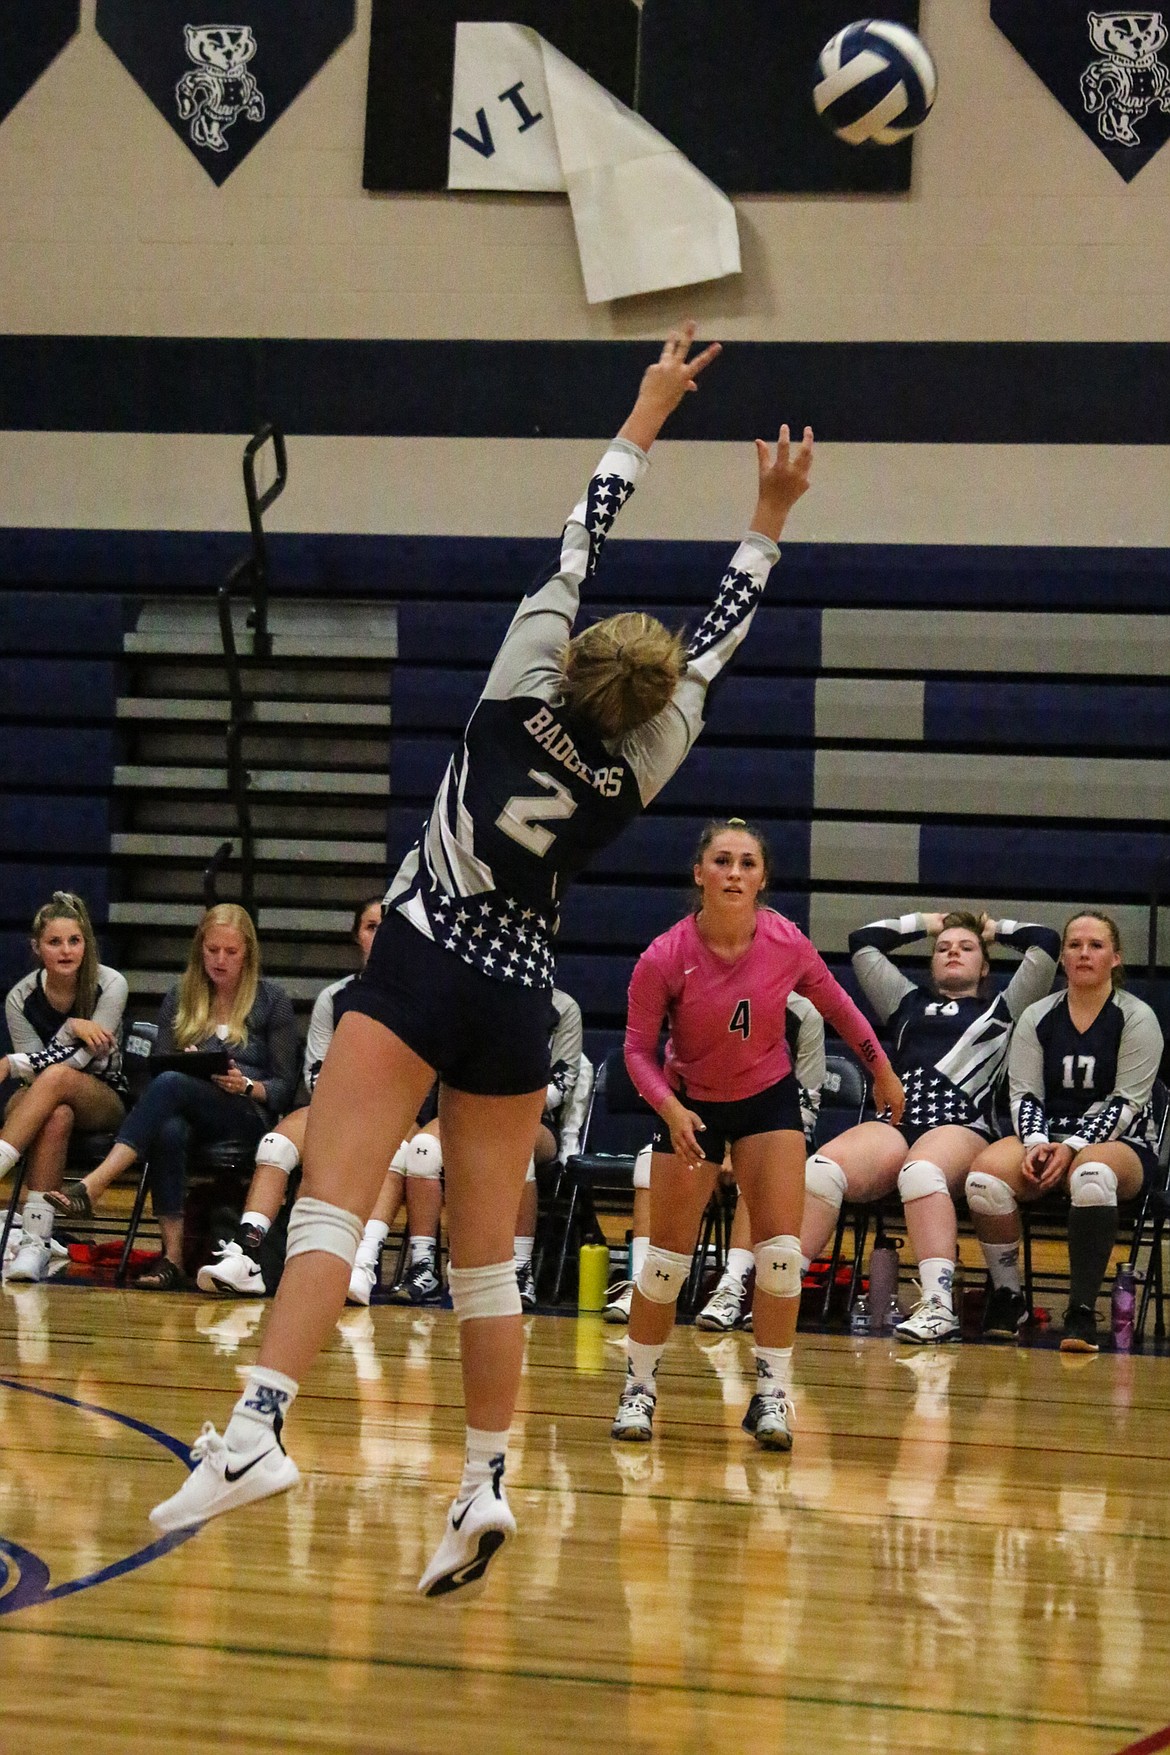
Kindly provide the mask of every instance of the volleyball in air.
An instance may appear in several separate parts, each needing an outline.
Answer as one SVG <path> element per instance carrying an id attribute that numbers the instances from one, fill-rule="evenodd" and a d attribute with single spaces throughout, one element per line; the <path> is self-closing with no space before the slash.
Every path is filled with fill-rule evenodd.
<path id="1" fill-rule="evenodd" d="M 840 140 L 855 146 L 895 144 L 905 139 L 925 121 L 934 103 L 938 80 L 934 64 L 922 41 L 907 27 L 888 20 L 866 19 L 849 24 L 830 39 L 819 56 L 813 98 L 817 112 Z"/>

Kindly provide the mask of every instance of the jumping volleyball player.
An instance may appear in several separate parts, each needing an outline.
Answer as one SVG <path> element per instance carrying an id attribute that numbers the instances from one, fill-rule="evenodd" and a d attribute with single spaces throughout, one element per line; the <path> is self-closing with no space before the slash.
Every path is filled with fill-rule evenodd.
<path id="1" fill-rule="evenodd" d="M 388 891 L 386 918 L 333 1039 L 310 1109 L 301 1195 L 290 1218 L 286 1268 L 259 1356 L 222 1437 L 208 1424 L 191 1453 L 198 1465 L 178 1492 L 151 1515 L 165 1530 L 183 1527 L 295 1484 L 300 1477 L 280 1438 L 296 1390 L 341 1313 L 363 1224 L 393 1154 L 438 1073 L 451 1256 L 450 1291 L 459 1323 L 468 1431 L 464 1474 L 442 1540 L 419 1583 L 421 1593 L 440 1596 L 475 1583 L 516 1526 L 503 1487 L 506 1447 L 522 1365 L 524 1331 L 513 1259 L 513 1227 L 549 1081 L 548 1015 L 557 913 L 565 885 L 653 799 L 677 769 L 702 728 L 706 690 L 738 648 L 773 564 L 788 511 L 809 486 L 813 433 L 793 452 L 784 426 L 774 452 L 757 440 L 759 490 L 753 521 L 689 647 L 646 614 L 612 616 L 571 638 L 582 583 L 593 575 L 612 522 L 649 466 L 646 453 L 665 421 L 720 349 L 712 345 L 688 360 L 695 325 L 672 332 L 641 384 L 634 407 L 570 516 L 552 575 L 522 600 L 418 844 L 405 858 Z"/>
<path id="2" fill-rule="evenodd" d="M 804 1201 L 805 1143 L 799 1091 L 786 1038 L 786 1009 L 793 989 L 812 1001 L 872 1074 L 875 1104 L 900 1121 L 904 1100 L 901 1084 L 870 1027 L 803 932 L 779 913 L 758 905 L 770 873 L 767 845 L 742 819 L 708 823 L 696 850 L 692 874 L 700 905 L 644 951 L 631 977 L 624 1059 L 635 1087 L 662 1118 L 651 1143 L 650 1246 L 635 1287 L 629 1322 L 627 1373 L 612 1431 L 613 1438 L 637 1442 L 651 1439 L 658 1365 L 673 1324 L 677 1299 L 688 1274 L 701 1220 L 728 1147 L 736 1180 L 749 1208 L 756 1280 L 752 1311 L 757 1384 L 743 1423 L 764 1449 L 790 1449 L 792 1444 L 791 1361 L 803 1277 L 799 1229 Z M 664 1072 L 658 1062 L 657 1047 L 664 1019 L 669 1023 Z"/>

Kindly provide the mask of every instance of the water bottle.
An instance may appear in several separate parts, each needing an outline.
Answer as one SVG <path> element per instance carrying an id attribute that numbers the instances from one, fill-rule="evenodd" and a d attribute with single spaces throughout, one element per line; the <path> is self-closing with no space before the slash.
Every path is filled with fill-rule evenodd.
<path id="1" fill-rule="evenodd" d="M 865 1294 L 859 1294 L 854 1302 L 850 1317 L 850 1333 L 855 1336 L 866 1336 L 870 1334 L 870 1317 L 868 1303 Z"/>
<path id="2" fill-rule="evenodd" d="M 1116 1351 L 1128 1353 L 1132 1350 L 1136 1301 L 1135 1277 L 1132 1269 L 1127 1263 L 1121 1263 L 1116 1271 L 1111 1303 L 1113 1344 Z"/>
<path id="3" fill-rule="evenodd" d="M 869 1267 L 869 1323 L 871 1332 L 878 1334 L 887 1333 L 891 1326 L 891 1319 L 896 1299 L 899 1275 L 899 1258 L 896 1245 L 884 1237 L 872 1249 Z"/>

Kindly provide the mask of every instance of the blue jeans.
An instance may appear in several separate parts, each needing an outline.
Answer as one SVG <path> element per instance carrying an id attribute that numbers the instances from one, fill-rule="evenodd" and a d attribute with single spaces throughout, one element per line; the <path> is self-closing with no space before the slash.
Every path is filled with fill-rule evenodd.
<path id="1" fill-rule="evenodd" d="M 183 1209 L 189 1149 L 193 1140 L 202 1144 L 236 1140 L 254 1149 L 265 1131 L 265 1120 L 252 1100 L 221 1091 L 217 1086 L 184 1073 L 169 1071 L 156 1077 L 122 1124 L 116 1138 L 148 1161 L 152 1206 L 156 1217 L 178 1218 Z"/>

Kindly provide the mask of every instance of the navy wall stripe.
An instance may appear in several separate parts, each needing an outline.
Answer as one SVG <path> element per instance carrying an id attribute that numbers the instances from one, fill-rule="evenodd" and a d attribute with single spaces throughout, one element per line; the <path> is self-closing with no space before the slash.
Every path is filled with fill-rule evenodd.
<path id="1" fill-rule="evenodd" d="M 0 338 L 0 427 L 13 430 L 246 433 L 270 418 L 292 433 L 327 435 L 600 438 L 614 431 L 628 409 L 632 386 L 655 350 L 645 342 L 241 339 L 7 335 Z M 1159 444 L 1170 442 L 1170 342 L 736 342 L 704 384 L 702 395 L 687 399 L 670 429 L 676 439 L 745 440 L 771 431 L 778 419 L 812 423 L 822 439 L 833 442 Z"/>
<path id="2" fill-rule="evenodd" d="M 924 741 L 927 745 L 1024 749 L 1030 746 L 1051 750 L 1082 748 L 1090 754 L 1128 748 L 1150 754 L 1170 744 L 1170 693 L 1165 686 L 1127 685 L 1113 681 L 1095 686 L 1085 683 L 1049 683 L 1038 679 L 1025 684 L 926 682 L 924 706 Z M 1093 655 L 1088 647 L 1085 664 L 1091 668 Z"/>
<path id="3" fill-rule="evenodd" d="M 768 595 L 772 603 L 889 607 L 1055 609 L 1165 610 L 1170 584 L 1170 557 L 1161 549 L 1046 548 L 995 546 L 808 544 L 787 543 Z M 553 554 L 554 530 L 547 539 L 421 537 L 275 533 L 267 537 L 275 595 L 353 595 L 415 603 L 457 599 L 515 603 Z M 240 532 L 0 529 L 0 586 L 104 589 L 130 593 L 211 592 L 246 551 L 242 497 Z M 588 592 L 587 603 L 699 603 L 708 600 L 730 554 L 729 543 L 614 539 Z M 30 604 L 0 599 L 0 652 L 19 629 L 19 650 L 31 650 L 25 619 Z M 119 651 L 121 623 L 110 622 L 98 647 L 88 626 L 77 631 L 77 650 Z M 57 641 L 74 638 L 77 597 L 63 622 L 56 602 Z M 136 607 L 132 598 L 118 597 L 119 612 L 132 625 Z M 579 484 L 567 482 L 564 511 Z"/>
<path id="4" fill-rule="evenodd" d="M 993 823 L 983 826 L 923 823 L 919 834 L 919 884 L 925 891 L 1002 894 L 1007 885 L 1015 895 L 1079 894 L 1086 906 L 1112 899 L 1146 900 L 1155 867 L 1170 858 L 1170 834 L 1087 826 L 1063 829 Z M 1128 947 L 1135 959 L 1142 947 Z"/>

